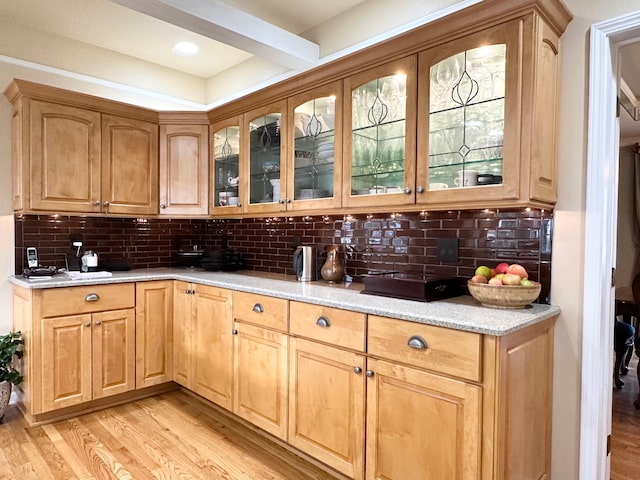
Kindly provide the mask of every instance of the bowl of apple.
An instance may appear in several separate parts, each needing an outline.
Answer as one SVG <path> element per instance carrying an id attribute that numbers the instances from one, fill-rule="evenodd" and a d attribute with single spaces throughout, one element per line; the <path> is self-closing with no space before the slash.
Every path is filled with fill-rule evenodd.
<path id="1" fill-rule="evenodd" d="M 524 308 L 538 298 L 541 290 L 541 283 L 529 280 L 527 271 L 522 265 L 502 263 L 492 269 L 486 266 L 480 266 L 476 269 L 475 274 L 467 283 L 470 294 L 482 305 L 495 308 Z"/>

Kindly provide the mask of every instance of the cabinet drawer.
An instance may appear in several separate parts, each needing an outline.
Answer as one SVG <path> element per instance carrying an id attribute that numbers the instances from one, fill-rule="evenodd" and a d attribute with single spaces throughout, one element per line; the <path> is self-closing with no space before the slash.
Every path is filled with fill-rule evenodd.
<path id="1" fill-rule="evenodd" d="M 287 331 L 288 321 L 288 301 L 284 299 L 243 292 L 233 291 L 233 312 L 234 320 L 242 321 L 283 331 Z"/>
<path id="2" fill-rule="evenodd" d="M 42 291 L 42 317 L 49 317 L 76 314 L 80 314 L 111 310 L 130 308 L 135 306 L 135 283 L 130 283 L 117 284 L 46 289 Z"/>
<path id="3" fill-rule="evenodd" d="M 328 307 L 292 301 L 290 305 L 290 333 L 347 348 L 364 352 L 365 338 L 365 314 Z"/>
<path id="4" fill-rule="evenodd" d="M 482 335 L 474 333 L 369 315 L 368 322 L 368 354 L 381 357 L 426 369 L 475 381 L 481 381 L 482 341 Z M 427 348 L 419 348 L 422 341 Z M 414 347 L 409 345 L 410 340 Z"/>

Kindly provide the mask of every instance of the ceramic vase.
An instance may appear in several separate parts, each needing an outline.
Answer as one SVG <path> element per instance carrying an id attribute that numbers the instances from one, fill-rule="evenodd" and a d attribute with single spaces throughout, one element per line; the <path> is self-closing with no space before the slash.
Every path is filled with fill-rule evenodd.
<path id="1" fill-rule="evenodd" d="M 344 277 L 344 269 L 339 254 L 339 245 L 330 245 L 327 250 L 327 258 L 321 269 L 321 275 L 324 280 L 330 283 L 340 282 Z"/>

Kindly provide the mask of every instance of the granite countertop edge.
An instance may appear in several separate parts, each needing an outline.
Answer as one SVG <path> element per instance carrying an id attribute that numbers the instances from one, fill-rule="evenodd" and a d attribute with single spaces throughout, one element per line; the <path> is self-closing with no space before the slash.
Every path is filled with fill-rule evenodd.
<path id="1" fill-rule="evenodd" d="M 470 296 L 465 295 L 446 300 L 430 302 L 422 302 L 371 295 L 361 295 L 362 284 L 351 283 L 329 284 L 323 281 L 309 282 L 297 282 L 293 276 L 250 271 L 232 272 L 209 272 L 193 269 L 165 268 L 132 270 L 125 272 L 113 272 L 111 277 L 72 279 L 61 273 L 49 279 L 30 280 L 21 276 L 8 277 L 11 283 L 27 289 L 55 288 L 88 285 L 99 285 L 160 280 L 179 280 L 252 293 L 261 294 L 296 301 L 351 310 L 363 313 L 472 332 L 497 336 L 503 336 L 558 315 L 561 309 L 555 305 L 535 304 L 523 309 L 499 309 L 482 306 Z"/>

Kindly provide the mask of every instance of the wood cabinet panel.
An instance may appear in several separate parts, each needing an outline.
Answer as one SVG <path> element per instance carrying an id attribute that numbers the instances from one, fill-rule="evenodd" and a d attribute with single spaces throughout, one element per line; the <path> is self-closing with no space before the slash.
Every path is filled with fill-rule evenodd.
<path id="1" fill-rule="evenodd" d="M 177 383 L 187 388 L 191 388 L 192 376 L 192 357 L 193 319 L 195 315 L 195 309 L 190 292 L 191 290 L 191 284 L 183 281 L 174 281 L 173 309 L 173 380 Z"/>
<path id="2" fill-rule="evenodd" d="M 135 286 L 132 282 L 122 284 L 98 285 L 45 289 L 42 293 L 42 317 L 48 317 L 87 313 L 135 307 Z"/>
<path id="3" fill-rule="evenodd" d="M 250 293 L 233 291 L 233 315 L 235 320 L 254 324 L 283 331 L 287 331 L 288 327 L 288 300 Z"/>
<path id="4" fill-rule="evenodd" d="M 232 409 L 233 377 L 233 345 L 232 336 L 233 324 L 231 308 L 231 291 L 224 289 L 200 285 L 195 285 L 195 314 L 193 329 L 192 355 L 194 355 L 192 389 L 197 393 L 219 405 L 228 409 Z"/>
<path id="5" fill-rule="evenodd" d="M 126 392 L 135 389 L 135 309 L 131 309 L 94 313 L 92 317 L 92 344 L 93 398 L 95 399 Z"/>
<path id="6" fill-rule="evenodd" d="M 91 315 L 76 315 L 63 317 L 44 319 L 42 323 L 42 363 L 40 367 L 42 372 L 42 405 L 40 411 L 46 412 L 56 409 L 79 404 L 91 400 L 92 396 L 92 350 Z"/>
<path id="7" fill-rule="evenodd" d="M 415 369 L 368 358 L 367 367 L 371 375 L 367 383 L 367 439 L 366 448 L 367 480 L 423 480 L 428 478 L 468 480 L 480 478 L 480 456 L 482 391 L 481 387 L 450 379 Z"/>
<path id="8" fill-rule="evenodd" d="M 361 313 L 323 306 L 291 301 L 290 306 L 290 333 L 338 346 L 364 352 L 365 344 L 366 315 Z"/>
<path id="9" fill-rule="evenodd" d="M 173 373 L 172 369 L 173 345 L 172 341 L 173 323 L 173 281 L 153 281 L 151 282 L 141 282 L 136 285 L 136 317 L 135 321 L 136 331 L 135 337 L 136 347 L 136 389 L 171 381 Z"/>
<path id="10" fill-rule="evenodd" d="M 282 333 L 235 321 L 234 358 L 234 413 L 281 439 L 287 439 L 288 411 L 288 336 Z"/>
<path id="11" fill-rule="evenodd" d="M 30 199 L 30 208 L 36 210 L 45 210 L 79 212 L 99 212 L 100 188 L 101 140 L 100 113 L 75 107 L 37 101 L 30 101 L 30 169 L 29 173 L 31 186 Z"/>
<path id="12" fill-rule="evenodd" d="M 158 172 L 158 125 L 153 123 L 112 115 L 102 114 L 102 194 L 103 208 L 106 212 L 114 214 L 129 214 L 150 215 L 158 213 L 159 199 Z"/>
<path id="13" fill-rule="evenodd" d="M 365 389 L 365 356 L 294 337 L 290 339 L 289 384 L 289 443 L 352 478 L 359 480 L 364 476 Z"/>
<path id="14" fill-rule="evenodd" d="M 482 335 L 474 333 L 427 325 L 370 315 L 368 319 L 368 354 L 438 372 L 456 376 L 477 382 L 481 380 L 482 364 Z M 413 346 L 409 345 L 411 340 L 419 343 Z M 417 346 L 423 342 L 424 348 Z"/>
<path id="15" fill-rule="evenodd" d="M 209 198 L 208 151 L 208 125 L 164 125 L 160 126 L 160 214 L 165 215 L 181 214 L 186 215 L 204 215 L 208 213 Z"/>

